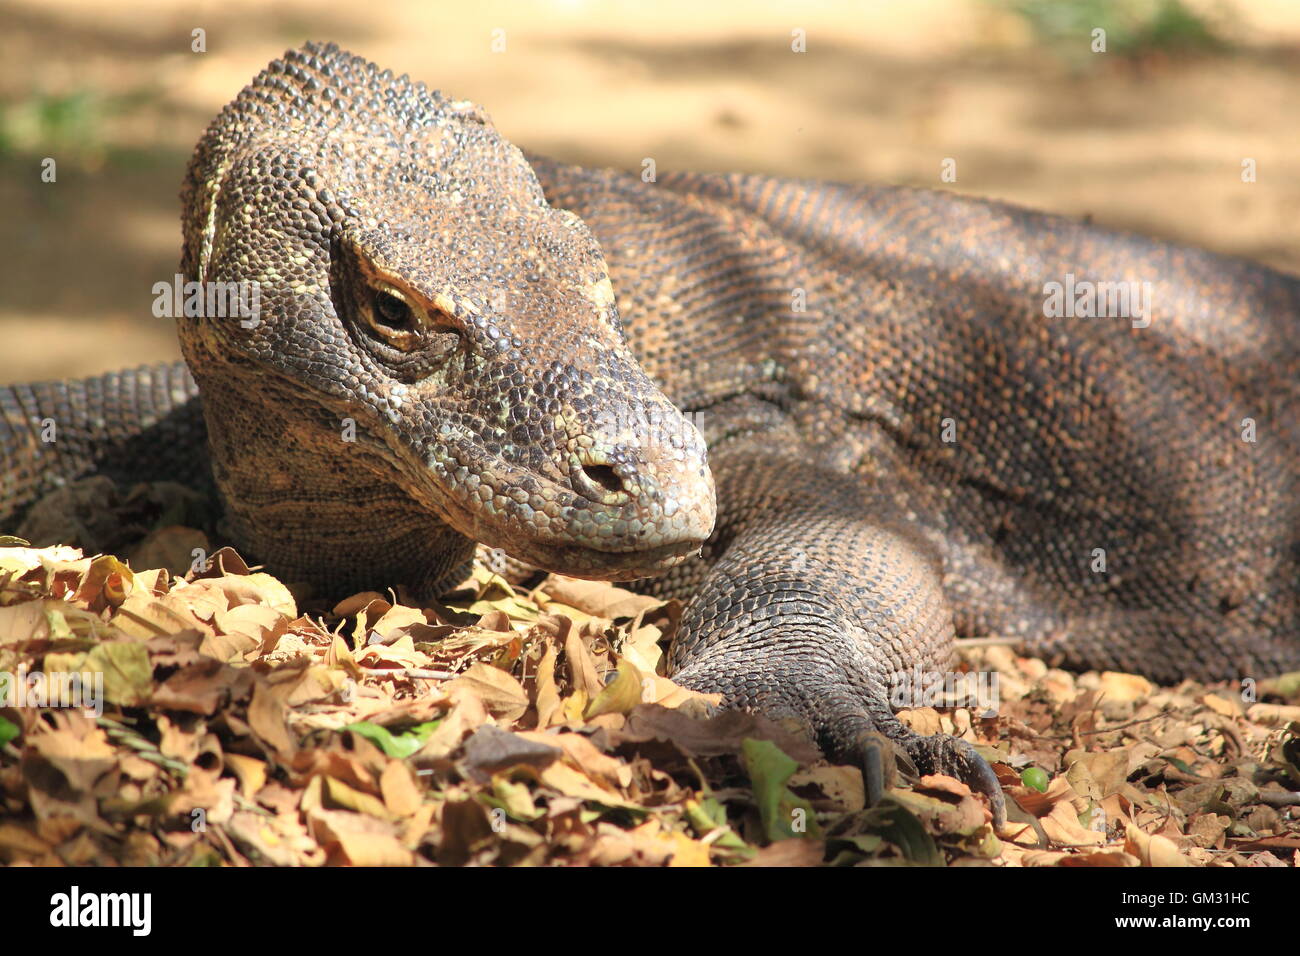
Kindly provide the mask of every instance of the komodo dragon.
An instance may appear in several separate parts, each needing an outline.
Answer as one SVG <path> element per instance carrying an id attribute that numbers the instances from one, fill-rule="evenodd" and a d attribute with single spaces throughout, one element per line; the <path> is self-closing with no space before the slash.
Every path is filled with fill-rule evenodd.
<path id="1" fill-rule="evenodd" d="M 964 741 L 913 734 L 892 714 L 890 687 L 915 669 L 944 673 L 958 635 L 1005 635 L 1067 666 L 1117 668 L 1163 680 L 1253 677 L 1300 666 L 1300 280 L 1255 265 L 1002 205 L 933 192 L 734 175 L 661 174 L 658 179 L 565 165 L 519 151 L 498 134 L 484 113 L 328 45 L 309 45 L 272 63 L 217 118 L 198 145 L 183 186 L 185 279 L 258 283 L 261 310 L 251 329 L 234 318 L 191 316 L 178 320 L 184 364 L 0 390 L 0 523 L 12 527 L 30 502 L 65 480 L 97 471 L 124 482 L 167 476 L 202 483 L 210 463 L 234 541 L 279 574 L 333 593 L 402 583 L 425 596 L 446 588 L 480 541 L 543 569 L 622 581 L 658 574 L 657 591 L 691 598 L 669 661 L 681 685 L 724 694 L 725 704 L 803 720 L 830 756 L 860 762 L 878 793 L 885 738 L 919 770 L 954 772 L 988 795 L 1000 820 L 1004 799 L 988 766 Z M 1048 315 L 1048 282 L 1151 282 L 1149 319 Z M 44 418 L 59 423 L 57 443 L 38 440 Z"/>

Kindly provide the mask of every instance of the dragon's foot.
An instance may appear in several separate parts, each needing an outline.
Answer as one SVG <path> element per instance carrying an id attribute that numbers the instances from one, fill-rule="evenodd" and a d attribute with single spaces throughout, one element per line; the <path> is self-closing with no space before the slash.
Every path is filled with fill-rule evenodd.
<path id="1" fill-rule="evenodd" d="M 988 762 L 966 741 L 944 734 L 929 736 L 919 735 L 899 725 L 901 732 L 895 732 L 891 737 L 874 731 L 861 734 L 853 749 L 853 759 L 862 771 L 868 804 L 875 804 L 893 782 L 897 761 L 917 775 L 942 774 L 954 777 L 988 799 L 995 828 L 1001 828 L 1006 822 L 1005 798 L 1000 783 Z"/>

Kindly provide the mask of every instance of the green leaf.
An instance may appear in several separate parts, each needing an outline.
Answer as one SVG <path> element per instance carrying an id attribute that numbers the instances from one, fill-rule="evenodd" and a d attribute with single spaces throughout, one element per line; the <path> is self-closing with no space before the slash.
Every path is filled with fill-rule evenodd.
<path id="1" fill-rule="evenodd" d="M 796 837 L 820 837 L 821 833 L 811 805 L 788 789 L 785 784 L 798 768 L 798 764 L 771 742 L 747 738 L 742 742 L 742 761 L 750 777 L 756 801 L 759 809 L 765 835 L 772 841 Z"/>
<path id="2" fill-rule="evenodd" d="M 427 739 L 439 725 L 440 721 L 431 721 L 416 725 L 399 735 L 394 735 L 386 727 L 370 722 L 364 721 L 347 725 L 341 729 L 354 732 L 378 746 L 388 756 L 403 760 L 419 751 Z"/>
<path id="3" fill-rule="evenodd" d="M 878 834 L 860 833 L 836 838 L 830 841 L 829 848 L 835 852 L 828 865 L 833 867 L 852 866 L 877 853 L 885 841 Z"/>
<path id="4" fill-rule="evenodd" d="M 688 821 L 698 836 L 702 838 L 721 830 L 720 835 L 714 835 L 713 846 L 743 853 L 750 853 L 754 851 L 729 827 L 726 810 L 722 803 L 710 796 L 704 796 L 699 799 L 690 799 L 686 801 L 684 809 Z"/>
<path id="5" fill-rule="evenodd" d="M 867 828 L 897 846 L 908 860 L 922 865 L 943 866 L 945 862 L 942 854 L 919 818 L 891 797 L 887 797 L 866 813 Z"/>
<path id="6" fill-rule="evenodd" d="M 22 730 L 19 726 L 0 716 L 0 747 L 3 747 L 20 736 Z"/>

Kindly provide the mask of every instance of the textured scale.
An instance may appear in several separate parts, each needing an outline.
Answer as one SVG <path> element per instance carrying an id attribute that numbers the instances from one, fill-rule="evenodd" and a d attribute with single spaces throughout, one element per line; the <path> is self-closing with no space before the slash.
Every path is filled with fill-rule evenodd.
<path id="1" fill-rule="evenodd" d="M 662 174 L 658 182 L 526 156 L 498 136 L 485 114 L 328 46 L 309 46 L 274 63 L 221 114 L 199 144 L 183 189 L 186 278 L 261 283 L 261 323 L 250 331 L 229 320 L 182 318 L 177 327 L 202 400 L 180 366 L 0 391 L 0 517 L 11 524 L 35 498 L 69 478 L 100 470 L 121 481 L 160 476 L 204 481 L 204 432 L 234 538 L 279 573 L 333 592 L 403 583 L 426 595 L 446 584 L 479 540 L 542 568 L 614 580 L 660 575 L 645 586 L 691 600 L 670 658 L 677 680 L 740 705 L 803 721 L 832 756 L 870 763 L 882 735 L 922 770 L 957 772 L 989 795 L 1000 817 L 1002 798 L 985 763 L 959 740 L 919 737 L 898 723 L 888 703 L 891 684 L 910 669 L 947 670 L 956 636 L 1009 636 L 1068 666 L 1119 668 L 1165 680 L 1258 677 L 1300 665 L 1300 281 L 1259 266 L 1023 210 L 939 193 L 724 175 Z M 1137 329 L 1123 318 L 1045 318 L 1043 286 L 1066 277 L 1153 283 L 1151 326 Z M 382 289 L 410 308 L 411 326 L 376 334 Z M 38 441 L 39 423 L 52 414 L 67 437 L 54 447 Z M 1242 441 L 1244 420 L 1255 422 L 1257 441 Z"/>

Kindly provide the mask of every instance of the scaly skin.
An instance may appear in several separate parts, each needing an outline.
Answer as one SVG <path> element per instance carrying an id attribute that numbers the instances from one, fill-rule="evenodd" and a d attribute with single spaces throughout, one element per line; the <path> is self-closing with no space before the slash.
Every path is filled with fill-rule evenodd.
<path id="1" fill-rule="evenodd" d="M 336 50 L 322 49 L 275 62 L 222 113 L 196 148 L 183 191 L 185 239 L 182 270 L 189 280 L 257 282 L 264 320 L 251 329 L 229 319 L 180 321 L 182 351 L 201 388 L 215 469 L 236 537 L 269 563 L 335 590 L 400 579 L 424 594 L 437 593 L 480 541 L 538 565 L 626 580 L 659 572 L 697 552 L 714 524 L 714 490 L 702 439 L 639 367 L 628 349 L 604 261 L 593 236 L 572 213 L 549 207 L 522 153 L 499 136 L 478 106 L 451 101 Z M 636 428 L 641 419 L 659 423 L 657 434 Z M 352 422 L 356 441 L 343 441 Z"/>
<path id="2" fill-rule="evenodd" d="M 427 595 L 445 584 L 480 540 L 538 567 L 613 580 L 660 574 L 648 587 L 691 599 L 670 658 L 676 680 L 741 706 L 802 720 L 832 757 L 860 761 L 874 795 L 884 782 L 881 739 L 892 741 L 919 770 L 954 772 L 988 795 L 1000 820 L 1003 799 L 986 764 L 962 741 L 914 735 L 892 716 L 891 688 L 914 668 L 944 673 L 957 635 L 1006 635 L 1067 666 L 1121 668 L 1164 680 L 1256 677 L 1300 666 L 1300 282 L 1262 267 L 1014 208 L 936 193 L 735 176 L 671 174 L 657 182 L 525 156 L 500 138 L 477 106 L 450 101 L 330 47 L 310 47 L 272 65 L 218 118 L 200 144 L 186 180 L 183 271 L 189 279 L 260 282 L 261 322 L 250 331 L 231 319 L 182 318 L 177 327 L 198 386 L 215 475 L 238 543 L 277 572 L 333 592 L 403 583 Z M 122 480 L 201 469 L 199 404 L 123 373 L 107 401 L 71 385 L 0 391 L 0 517 L 9 523 L 54 481 L 104 468 Z M 1086 280 L 1152 282 L 1152 320 L 1044 317 L 1043 286 L 1070 274 Z M 55 412 L 71 452 L 38 442 L 37 422 Z M 112 435 L 79 406 L 99 401 Z M 161 418 L 172 444 L 149 455 Z"/>

